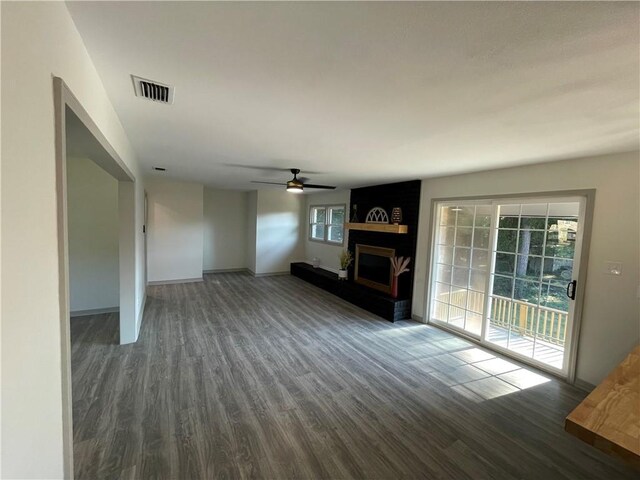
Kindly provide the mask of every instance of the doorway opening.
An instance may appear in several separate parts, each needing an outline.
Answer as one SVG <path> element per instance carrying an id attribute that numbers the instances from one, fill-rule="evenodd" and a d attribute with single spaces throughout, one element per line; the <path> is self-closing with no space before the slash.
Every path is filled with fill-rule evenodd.
<path id="1" fill-rule="evenodd" d="M 82 314 L 84 303 L 91 294 L 97 295 L 88 304 L 99 305 L 96 309 L 118 310 L 117 333 L 115 340 L 120 344 L 136 342 L 139 323 L 136 313 L 135 220 L 135 198 L 134 177 L 82 106 L 61 79 L 56 77 L 53 81 L 55 116 L 57 213 L 58 233 L 58 267 L 60 310 L 62 368 L 62 386 L 64 465 L 65 477 L 73 478 L 73 414 L 71 360 L 71 320 L 72 306 Z M 108 262 L 92 272 L 86 272 L 87 262 L 76 263 L 70 268 L 70 236 L 75 260 L 93 249 L 94 255 L 96 245 L 83 245 L 82 225 L 78 225 L 78 219 L 83 217 L 87 228 L 95 228 L 102 219 L 89 218 L 90 214 L 101 215 L 99 209 L 73 213 L 72 225 L 73 231 L 69 231 L 70 225 L 69 196 L 78 195 L 77 183 L 69 191 L 68 161 L 72 162 L 72 179 L 88 175 L 94 179 L 100 178 L 102 186 L 108 185 L 102 192 L 83 192 L 80 196 L 87 200 L 97 201 L 99 196 L 107 197 L 118 203 L 108 202 L 109 213 L 104 220 L 117 228 L 117 232 L 110 231 L 108 242 L 104 239 L 103 248 L 108 244 Z M 82 285 L 82 278 L 92 278 L 93 285 Z M 98 291 L 101 285 L 109 291 L 107 295 Z M 96 298 L 106 303 L 100 306 Z"/>
<path id="2" fill-rule="evenodd" d="M 91 142 L 86 138 L 90 133 L 73 112 L 67 112 L 66 124 L 67 163 L 66 167 L 67 181 L 67 201 L 70 315 L 72 319 L 72 326 L 91 316 L 110 314 L 116 321 L 113 343 L 119 343 L 119 329 L 117 323 L 119 308 L 119 225 L 118 202 L 118 180 L 104 170 L 93 160 L 99 153 L 91 150 Z"/>

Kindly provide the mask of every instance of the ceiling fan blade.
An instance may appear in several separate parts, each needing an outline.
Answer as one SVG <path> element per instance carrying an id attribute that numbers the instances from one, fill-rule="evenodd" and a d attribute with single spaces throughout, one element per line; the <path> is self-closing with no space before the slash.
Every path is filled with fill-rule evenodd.
<path id="1" fill-rule="evenodd" d="M 221 164 L 228 167 L 242 168 L 244 169 L 257 170 L 269 171 L 280 172 L 290 172 L 291 168 L 283 167 L 277 167 L 265 165 L 250 165 L 229 163 Z M 306 174 L 320 174 L 323 172 L 316 172 L 304 170 Z"/>
<path id="2" fill-rule="evenodd" d="M 276 167 L 256 165 L 252 165 L 236 164 L 227 163 L 223 166 L 231 167 L 247 169 L 254 170 L 277 171 L 278 172 L 287 172 L 290 170 L 286 168 Z"/>
<path id="3" fill-rule="evenodd" d="M 274 182 L 256 181 L 251 181 L 251 183 L 265 184 L 278 185 L 282 186 L 286 186 L 286 183 Z"/>
<path id="4" fill-rule="evenodd" d="M 313 184 L 309 184 L 305 183 L 303 184 L 304 188 L 324 189 L 336 189 L 336 186 L 321 185 Z"/>

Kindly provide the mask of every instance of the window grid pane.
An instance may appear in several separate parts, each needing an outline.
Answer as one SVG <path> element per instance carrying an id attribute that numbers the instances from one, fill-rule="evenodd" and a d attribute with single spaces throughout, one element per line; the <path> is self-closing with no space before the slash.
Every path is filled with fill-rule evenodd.
<path id="1" fill-rule="evenodd" d="M 464 329 L 475 335 L 479 335 L 481 331 L 481 320 L 484 312 L 486 284 L 490 259 L 489 252 L 489 242 L 492 211 L 492 205 L 449 205 L 440 207 L 434 257 L 436 264 L 434 271 L 432 306 L 432 319 L 447 323 L 458 328 Z"/>
<path id="2" fill-rule="evenodd" d="M 342 244 L 344 241 L 344 224 L 346 207 L 342 205 L 336 206 L 320 206 L 316 205 L 309 208 L 309 238 L 313 240 L 335 244 Z"/>

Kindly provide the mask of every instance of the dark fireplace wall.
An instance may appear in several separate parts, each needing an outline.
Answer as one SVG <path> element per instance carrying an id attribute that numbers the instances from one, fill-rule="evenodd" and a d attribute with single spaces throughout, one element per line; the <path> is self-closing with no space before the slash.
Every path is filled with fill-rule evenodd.
<path id="1" fill-rule="evenodd" d="M 391 213 L 394 206 L 402 209 L 403 218 L 401 224 L 408 225 L 408 234 L 398 234 L 351 230 L 349 232 L 348 248 L 355 257 L 355 244 L 360 244 L 391 248 L 396 249 L 396 256 L 411 257 L 410 272 L 402 274 L 399 278 L 399 299 L 412 299 L 414 265 L 416 249 L 419 213 L 421 180 L 403 182 L 352 189 L 350 198 L 349 221 L 353 221 L 353 206 L 357 205 L 358 223 L 365 223 L 367 213 L 374 207 L 382 207 L 387 213 L 391 222 Z M 350 268 L 349 278 L 354 279 L 355 263 Z"/>

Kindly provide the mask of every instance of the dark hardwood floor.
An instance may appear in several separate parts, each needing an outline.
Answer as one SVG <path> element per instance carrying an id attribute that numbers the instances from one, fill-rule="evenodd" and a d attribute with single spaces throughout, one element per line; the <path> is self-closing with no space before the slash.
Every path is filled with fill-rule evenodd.
<path id="1" fill-rule="evenodd" d="M 297 478 L 562 479 L 636 479 L 637 472 L 563 432 L 564 417 L 587 395 L 575 388 L 523 368 L 438 329 L 410 321 L 389 323 L 292 276 L 254 278 L 242 273 L 206 275 L 205 282 L 151 287 L 138 343 L 118 347 L 117 314 L 83 317 L 72 320 L 72 351 L 75 465 L 76 478 L 162 478 L 181 479 L 253 477 L 271 479 Z"/>

